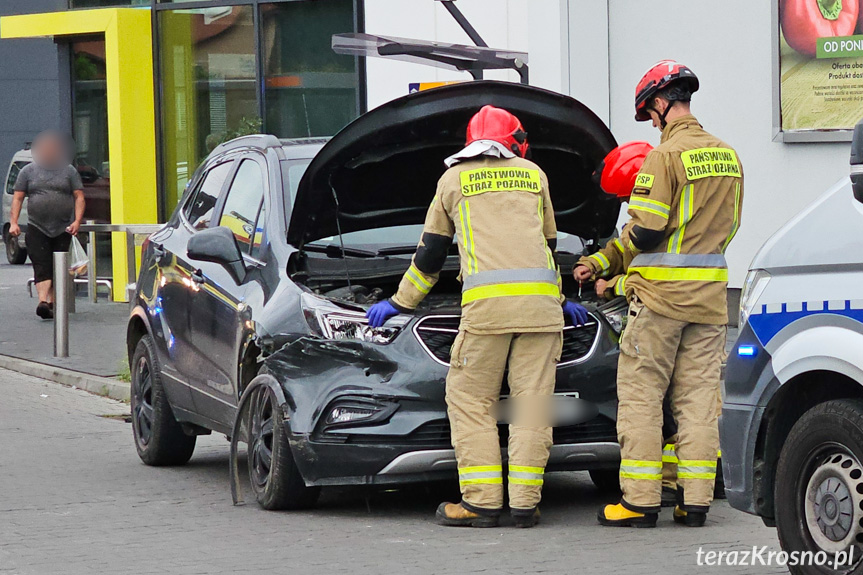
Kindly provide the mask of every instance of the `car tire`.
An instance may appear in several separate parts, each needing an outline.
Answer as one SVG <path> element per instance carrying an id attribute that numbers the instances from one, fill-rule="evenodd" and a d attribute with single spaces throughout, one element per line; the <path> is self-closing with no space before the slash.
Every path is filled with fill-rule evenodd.
<path id="1" fill-rule="evenodd" d="M 183 465 L 190 459 L 195 449 L 196 439 L 195 435 L 187 435 L 175 418 L 164 389 L 161 378 L 160 367 L 150 335 L 144 335 L 138 342 L 131 363 L 131 408 L 133 435 L 139 457 L 146 464 L 152 466 L 162 466 Z"/>
<path id="2" fill-rule="evenodd" d="M 613 469 L 595 469 L 589 470 L 589 474 L 592 481 L 598 490 L 603 493 L 620 493 L 619 468 Z"/>
<path id="3" fill-rule="evenodd" d="M 13 265 L 20 265 L 25 263 L 27 258 L 27 252 L 26 248 L 20 246 L 19 242 L 17 237 L 6 234 L 5 246 L 7 261 Z"/>
<path id="4" fill-rule="evenodd" d="M 822 403 L 810 409 L 795 423 L 781 450 L 776 475 L 775 494 L 776 524 L 781 547 L 788 552 L 825 552 L 832 562 L 837 552 L 853 547 L 858 568 L 863 548 L 863 428 L 863 400 L 835 400 Z M 825 566 L 789 564 L 790 572 L 796 575 L 809 575 L 851 572 L 847 566 L 836 571 Z"/>
<path id="5" fill-rule="evenodd" d="M 312 508 L 316 504 L 320 491 L 320 487 L 307 487 L 297 467 L 288 438 L 283 412 L 272 390 L 264 385 L 253 391 L 254 395 L 249 398 L 248 440 L 247 457 L 250 482 L 257 501 L 262 508 L 269 510 L 296 510 Z"/>

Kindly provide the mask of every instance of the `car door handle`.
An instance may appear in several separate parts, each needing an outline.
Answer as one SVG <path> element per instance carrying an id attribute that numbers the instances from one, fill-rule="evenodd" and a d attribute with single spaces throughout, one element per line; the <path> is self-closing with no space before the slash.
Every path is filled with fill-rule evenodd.
<path id="1" fill-rule="evenodd" d="M 192 281 L 197 284 L 202 284 L 206 281 L 203 275 L 201 270 L 194 270 L 196 271 L 192 272 L 190 276 Z"/>

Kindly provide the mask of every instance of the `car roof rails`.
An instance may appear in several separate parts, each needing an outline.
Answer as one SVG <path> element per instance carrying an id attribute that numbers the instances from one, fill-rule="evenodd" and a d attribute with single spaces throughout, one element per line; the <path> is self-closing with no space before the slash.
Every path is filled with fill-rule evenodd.
<path id="1" fill-rule="evenodd" d="M 224 143 L 220 144 L 213 150 L 212 154 L 220 154 L 229 151 L 242 148 L 255 148 L 263 150 L 270 148 L 281 147 L 283 144 L 276 136 L 267 134 L 256 134 L 252 135 L 241 136 Z"/>
<path id="2" fill-rule="evenodd" d="M 345 55 L 386 58 L 424 64 L 445 69 L 469 72 L 475 80 L 483 80 L 484 70 L 512 69 L 518 73 L 522 84 L 529 85 L 528 53 L 522 52 L 490 48 L 463 14 L 455 5 L 453 0 L 437 0 L 443 5 L 476 46 L 471 46 L 359 33 L 349 34 L 335 34 L 332 38 L 332 48 L 335 53 Z"/>

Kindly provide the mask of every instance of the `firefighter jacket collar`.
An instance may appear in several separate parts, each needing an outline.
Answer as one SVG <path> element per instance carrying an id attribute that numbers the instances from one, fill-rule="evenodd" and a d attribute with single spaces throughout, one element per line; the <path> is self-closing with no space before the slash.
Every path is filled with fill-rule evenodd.
<path id="1" fill-rule="evenodd" d="M 448 168 L 464 160 L 478 157 L 483 155 L 498 158 L 514 158 L 515 154 L 510 150 L 507 149 L 504 145 L 492 140 L 478 140 L 473 142 L 457 153 L 445 159 L 444 162 Z"/>
<path id="2" fill-rule="evenodd" d="M 665 143 L 669 139 L 676 133 L 689 128 L 694 127 L 702 128 L 701 125 L 693 115 L 688 114 L 668 122 L 661 136 L 661 143 Z"/>

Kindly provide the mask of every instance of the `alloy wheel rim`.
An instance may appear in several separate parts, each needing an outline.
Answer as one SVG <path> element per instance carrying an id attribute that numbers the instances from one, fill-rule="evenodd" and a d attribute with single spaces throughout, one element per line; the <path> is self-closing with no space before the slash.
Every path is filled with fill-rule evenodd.
<path id="1" fill-rule="evenodd" d="M 262 389 L 257 392 L 252 408 L 250 427 L 249 458 L 249 463 L 254 484 L 259 489 L 264 489 L 268 482 L 272 464 L 272 455 L 274 435 L 274 414 L 273 403 L 268 390 Z"/>
<path id="2" fill-rule="evenodd" d="M 153 412 L 152 397 L 152 372 L 146 357 L 141 357 L 136 367 L 133 397 L 133 422 L 140 445 L 145 448 L 149 443 L 152 437 Z"/>

